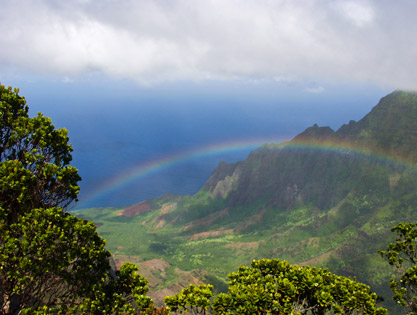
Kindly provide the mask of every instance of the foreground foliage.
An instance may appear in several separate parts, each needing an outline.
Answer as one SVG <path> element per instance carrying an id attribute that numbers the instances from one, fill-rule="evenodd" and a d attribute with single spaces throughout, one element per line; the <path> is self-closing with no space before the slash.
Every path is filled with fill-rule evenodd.
<path id="1" fill-rule="evenodd" d="M 380 251 L 381 256 L 387 259 L 390 265 L 392 265 L 396 270 L 397 275 L 391 278 L 390 286 L 394 294 L 393 298 L 396 303 L 406 308 L 409 312 L 408 314 L 417 314 L 417 254 L 416 250 L 417 236 L 417 223 L 402 223 L 392 228 L 392 232 L 396 233 L 397 237 L 395 242 L 388 245 L 386 251 Z"/>
<path id="2" fill-rule="evenodd" d="M 110 253 L 104 248 L 105 242 L 96 232 L 96 227 L 88 221 L 79 219 L 62 210 L 76 199 L 79 189 L 78 182 L 80 178 L 75 167 L 70 166 L 72 148 L 68 143 L 67 130 L 54 128 L 50 119 L 41 115 L 30 118 L 24 97 L 20 96 L 17 89 L 7 88 L 0 85 L 0 314 L 41 313 L 76 313 L 93 314 L 116 313 L 123 314 L 136 313 L 140 310 L 153 309 L 152 300 L 144 295 L 148 291 L 147 280 L 137 274 L 137 266 L 125 263 L 117 273 L 111 268 L 109 263 Z"/>
<path id="3" fill-rule="evenodd" d="M 252 262 L 251 267 L 240 266 L 238 271 L 229 275 L 229 291 L 218 295 L 210 301 L 212 286 L 190 287 L 171 297 L 167 297 L 165 301 L 169 309 L 176 312 L 183 312 L 190 311 L 196 314 L 204 314 L 210 307 L 213 314 L 324 314 L 328 312 L 335 314 L 388 314 L 386 309 L 376 307 L 377 295 L 371 292 L 369 286 L 348 278 L 336 275 L 325 269 L 302 266 L 292 265 L 287 262 L 276 259 L 263 259 Z"/>
<path id="4" fill-rule="evenodd" d="M 190 283 L 189 287 L 184 289 L 180 292 L 174 296 L 169 296 L 165 297 L 165 303 L 170 311 L 175 312 L 180 312 L 180 313 L 188 311 L 193 314 L 206 314 L 209 310 L 211 306 L 211 300 L 213 296 L 213 286 L 209 284 L 210 285 L 202 285 L 196 286 Z"/>

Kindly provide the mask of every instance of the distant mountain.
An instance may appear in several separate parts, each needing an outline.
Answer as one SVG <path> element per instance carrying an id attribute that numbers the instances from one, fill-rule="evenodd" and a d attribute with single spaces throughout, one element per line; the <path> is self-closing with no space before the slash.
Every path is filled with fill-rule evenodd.
<path id="1" fill-rule="evenodd" d="M 329 267 L 334 272 L 344 275 L 357 276 L 359 280 L 369 284 L 389 302 L 391 298 L 388 283 L 391 270 L 377 253 L 393 238 L 389 229 L 398 222 L 417 220 L 417 93 L 397 91 L 385 97 L 359 122 L 352 121 L 335 131 L 328 127 L 312 126 L 288 142 L 281 144 L 266 144 L 251 153 L 247 159 L 233 164 L 220 163 L 202 189 L 195 196 L 180 196 L 168 195 L 145 201 L 126 209 L 88 209 L 77 213 L 101 225 L 98 230 L 108 241 L 108 247 L 119 261 L 132 260 L 138 264 L 145 275 L 151 278 L 155 296 L 173 293 L 185 279 L 196 283 L 200 281 L 213 283 L 221 290 L 228 272 L 235 270 L 239 264 L 247 264 L 254 258 L 280 258 L 295 263 Z"/>
<path id="2" fill-rule="evenodd" d="M 335 132 L 329 127 L 312 126 L 297 136 L 291 141 L 282 145 L 265 145 L 252 153 L 247 160 L 233 164 L 221 163 L 204 186 L 203 190 L 208 192 L 214 197 L 226 198 L 229 205 L 248 204 L 265 197 L 270 204 L 286 209 L 296 204 L 313 202 L 317 207 L 328 207 L 334 205 L 351 192 L 354 185 L 358 190 L 358 181 L 363 182 L 365 169 L 371 175 L 373 168 L 381 166 L 375 162 L 375 157 L 397 160 L 401 163 L 415 163 L 417 159 L 417 93 L 398 92 L 386 96 L 371 112 L 358 122 L 351 121 Z M 388 188 L 387 181 L 384 188 L 381 181 L 368 177 L 369 185 L 382 192 Z"/>

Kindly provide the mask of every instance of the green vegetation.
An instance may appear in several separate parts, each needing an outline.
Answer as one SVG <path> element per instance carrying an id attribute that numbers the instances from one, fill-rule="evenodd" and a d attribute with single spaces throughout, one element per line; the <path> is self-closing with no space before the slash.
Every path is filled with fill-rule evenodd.
<path id="1" fill-rule="evenodd" d="M 390 238 L 389 229 L 401 220 L 415 220 L 415 214 L 417 181 L 412 181 L 410 172 L 401 172 L 395 187 L 386 186 L 391 176 L 399 171 L 388 167 L 381 176 L 381 169 L 377 166 L 374 177 L 379 178 L 378 182 L 364 190 L 361 186 L 353 188 L 348 194 L 332 207 L 320 208 L 313 203 L 295 205 L 289 209 L 267 204 L 264 200 L 245 205 L 228 206 L 228 200 L 217 201 L 209 198 L 202 200 L 200 195 L 189 197 L 157 198 L 151 201 L 153 211 L 129 217 L 123 215 L 123 209 L 86 209 L 75 213 L 100 224 L 98 232 L 108 240 L 108 248 L 114 255 L 116 260 L 125 261 L 127 257 L 134 256 L 141 269 L 147 268 L 144 263 L 153 259 L 163 260 L 172 266 L 160 282 L 153 286 L 153 290 L 161 289 L 180 280 L 183 274 L 174 271 L 174 267 L 187 272 L 203 269 L 220 281 L 226 282 L 225 276 L 239 265 L 248 265 L 254 259 L 279 257 L 292 263 L 305 263 L 315 266 L 326 266 L 334 273 L 353 276 L 357 275 L 359 280 L 370 285 L 389 302 L 390 298 L 387 281 L 390 273 L 389 268 L 379 263 L 377 251 L 385 246 L 386 240 Z M 212 212 L 203 217 L 187 215 L 201 203 L 205 212 L 213 203 Z M 385 193 L 381 194 L 378 187 L 383 187 Z M 214 291 L 218 293 L 219 287 L 215 286 Z M 201 280 L 205 283 L 206 275 Z"/>
<path id="2" fill-rule="evenodd" d="M 212 290 L 213 286 L 211 285 L 201 285 L 197 286 L 190 284 L 189 287 L 184 289 L 180 292 L 174 296 L 168 296 L 164 299 L 166 304 L 169 311 L 177 313 L 189 312 L 192 314 L 205 314 L 211 311 L 211 300 L 213 296 Z"/>
<path id="3" fill-rule="evenodd" d="M 213 314 L 323 314 L 329 313 L 334 314 L 388 314 L 386 309 L 376 307 L 377 298 L 376 294 L 371 292 L 369 287 L 354 280 L 333 274 L 326 269 L 321 269 L 292 265 L 285 261 L 265 259 L 251 262 L 251 267 L 240 266 L 239 271 L 229 274 L 229 289 L 227 293 L 221 293 L 212 300 L 212 285 L 190 286 L 174 296 L 166 297 L 165 302 L 169 310 L 182 313 L 190 310 L 194 314 L 204 314 L 210 309 Z"/>
<path id="4" fill-rule="evenodd" d="M 388 282 L 392 271 L 376 253 L 392 240 L 390 229 L 401 222 L 417 222 L 417 176 L 416 161 L 417 133 L 415 129 L 415 118 L 417 114 L 417 93 L 395 92 L 385 97 L 367 116 L 357 122 L 352 121 L 335 132 L 327 127 L 312 126 L 289 142 L 280 145 L 268 144 L 252 152 L 246 160 L 234 164 L 220 163 L 202 189 L 194 196 L 164 196 L 147 201 L 153 211 L 130 216 L 123 215 L 124 209 L 89 209 L 77 211 L 76 215 L 100 224 L 98 232 L 108 240 L 107 247 L 119 262 L 133 258 L 146 276 L 156 274 L 148 270 L 153 260 L 164 261 L 168 266 L 151 284 L 153 292 L 177 292 L 175 284 L 182 283 L 185 276 L 195 285 L 208 282 L 208 278 L 217 280 L 213 292 L 226 291 L 226 275 L 240 265 L 249 265 L 253 259 L 277 258 L 298 264 L 329 268 L 333 273 L 351 277 L 357 276 L 359 281 L 370 285 L 384 300 L 385 305 L 396 312 Z"/>
<path id="5" fill-rule="evenodd" d="M 134 314 L 135 308 L 142 309 L 153 308 L 151 298 L 144 296 L 148 289 L 146 280 L 136 273 L 137 267 L 132 264 L 125 264 L 116 272 L 111 269 L 109 261 L 110 253 L 104 248 L 105 242 L 96 232 L 95 226 L 91 223 L 77 218 L 63 211 L 61 207 L 67 206 L 76 198 L 79 188 L 77 183 L 80 179 L 75 168 L 69 166 L 72 148 L 68 143 L 67 131 L 63 129 L 55 129 L 50 120 L 40 114 L 33 118 L 29 117 L 25 99 L 18 94 L 18 90 L 0 86 L 0 314 L 8 314 L 35 313 L 39 314 L 54 313 L 73 313 L 94 314 L 113 313 Z"/>
<path id="6" fill-rule="evenodd" d="M 391 281 L 395 304 L 406 307 L 412 313 L 416 313 L 416 251 L 417 225 L 399 222 L 416 222 L 417 195 L 416 144 L 415 119 L 417 111 L 417 94 L 397 92 L 384 98 L 374 110 L 358 123 L 352 122 L 335 131 L 314 125 L 285 145 L 266 145 L 255 151 L 244 161 L 233 164 L 221 163 L 201 190 L 195 196 L 178 196 L 168 195 L 142 202 L 139 208 L 92 208 L 68 213 L 63 210 L 77 198 L 79 176 L 76 169 L 70 166 L 72 148 L 69 144 L 66 129 L 55 129 L 49 118 L 40 115 L 30 118 L 25 100 L 17 91 L 0 85 L 0 313 L 5 314 L 27 313 L 126 314 L 168 314 L 166 308 L 157 309 L 147 294 L 149 280 L 156 303 L 163 303 L 160 294 L 171 295 L 164 301 L 172 311 L 182 312 L 228 314 L 267 314 L 385 314 L 385 309 L 376 307 L 378 296 L 370 291 L 369 284 L 392 311 L 399 312 L 390 301 L 388 280 L 392 275 L 391 264 L 399 272 Z M 390 264 L 385 263 L 377 253 L 392 239 L 391 226 L 399 238 L 380 253 Z M 402 159 L 403 163 L 375 157 L 375 153 Z M 322 148 L 339 141 L 345 148 L 326 150 Z M 111 267 L 113 259 L 119 269 Z M 136 272 L 141 267 L 142 276 Z"/>
<path id="7" fill-rule="evenodd" d="M 390 286 L 394 294 L 393 298 L 396 303 L 404 307 L 406 307 L 409 312 L 408 314 L 417 314 L 417 254 L 416 250 L 417 234 L 417 223 L 402 223 L 392 228 L 392 232 L 397 234 L 396 242 L 389 244 L 386 251 L 380 251 L 381 256 L 386 258 L 391 266 L 393 266 L 396 270 L 396 276 L 391 278 Z"/>

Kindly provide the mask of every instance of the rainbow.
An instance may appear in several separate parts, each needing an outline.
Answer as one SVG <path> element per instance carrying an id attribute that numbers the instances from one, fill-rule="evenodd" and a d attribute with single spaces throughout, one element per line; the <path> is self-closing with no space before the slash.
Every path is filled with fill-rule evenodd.
<path id="1" fill-rule="evenodd" d="M 99 186 L 91 193 L 88 196 L 84 197 L 82 201 L 75 206 L 78 208 L 82 208 L 86 203 L 91 203 L 112 192 L 120 189 L 128 185 L 145 177 L 159 172 L 181 163 L 201 158 L 219 155 L 233 152 L 253 150 L 266 143 L 272 142 L 278 140 L 276 138 L 249 139 L 243 140 L 237 140 L 230 142 L 223 142 L 209 145 L 192 150 L 183 152 L 178 152 L 140 163 L 126 171 L 109 179 Z M 287 140 L 281 137 L 280 137 L 282 141 Z"/>
<path id="2" fill-rule="evenodd" d="M 312 143 L 294 142 L 294 141 L 275 144 L 278 138 L 274 138 L 275 142 L 271 139 L 264 139 L 257 139 L 241 140 L 230 142 L 223 142 L 202 147 L 189 151 L 176 153 L 141 163 L 133 167 L 127 171 L 111 178 L 101 185 L 96 188 L 89 196 L 85 197 L 83 201 L 77 205 L 77 208 L 82 208 L 83 204 L 91 203 L 112 192 L 116 191 L 145 177 L 156 173 L 176 165 L 182 163 L 196 159 L 228 153 L 246 150 L 253 150 L 259 148 L 274 149 L 287 148 L 285 149 L 331 151 L 339 153 L 353 154 L 363 156 L 370 157 L 380 162 L 391 165 L 400 165 L 416 170 L 416 165 L 398 157 L 392 157 L 385 155 L 372 152 L 363 148 L 361 149 L 354 148 L 350 145 L 346 143 L 322 142 L 316 144 Z M 283 141 L 287 139 L 280 139 Z"/>
<path id="3" fill-rule="evenodd" d="M 334 140 L 322 141 L 314 143 L 315 142 L 310 142 L 296 141 L 292 140 L 291 142 L 276 144 L 266 144 L 262 147 L 266 149 L 281 149 L 283 148 L 291 150 L 311 150 L 333 152 L 340 154 L 348 154 L 370 158 L 379 163 L 392 166 L 400 166 L 415 171 L 417 170 L 417 164 L 411 161 L 410 157 L 404 156 L 404 157 L 397 155 L 389 155 L 383 152 L 378 152 L 363 146 L 361 147 L 351 143 Z"/>

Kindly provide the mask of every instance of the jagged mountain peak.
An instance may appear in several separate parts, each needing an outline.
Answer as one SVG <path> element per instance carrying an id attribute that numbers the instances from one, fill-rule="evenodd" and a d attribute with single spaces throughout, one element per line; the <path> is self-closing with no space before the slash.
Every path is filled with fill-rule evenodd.
<path id="1" fill-rule="evenodd" d="M 293 207 L 300 203 L 311 202 L 317 206 L 327 208 L 332 207 L 349 194 L 357 182 L 361 180 L 366 169 L 369 171 L 377 167 L 372 159 L 358 158 L 353 154 L 328 150 L 316 150 L 312 148 L 343 147 L 356 151 L 388 156 L 392 158 L 415 163 L 417 159 L 417 93 L 413 92 L 396 91 L 384 97 L 364 118 L 357 122 L 352 121 L 335 131 L 328 127 L 320 127 L 316 124 L 308 128 L 288 142 L 280 145 L 265 145 L 251 153 L 246 160 L 232 164 L 220 163 L 202 189 L 208 191 L 215 198 L 227 198 L 229 206 L 246 205 L 262 199 L 266 204 L 284 208 Z M 300 144 L 305 145 L 307 149 L 300 148 Z"/>

